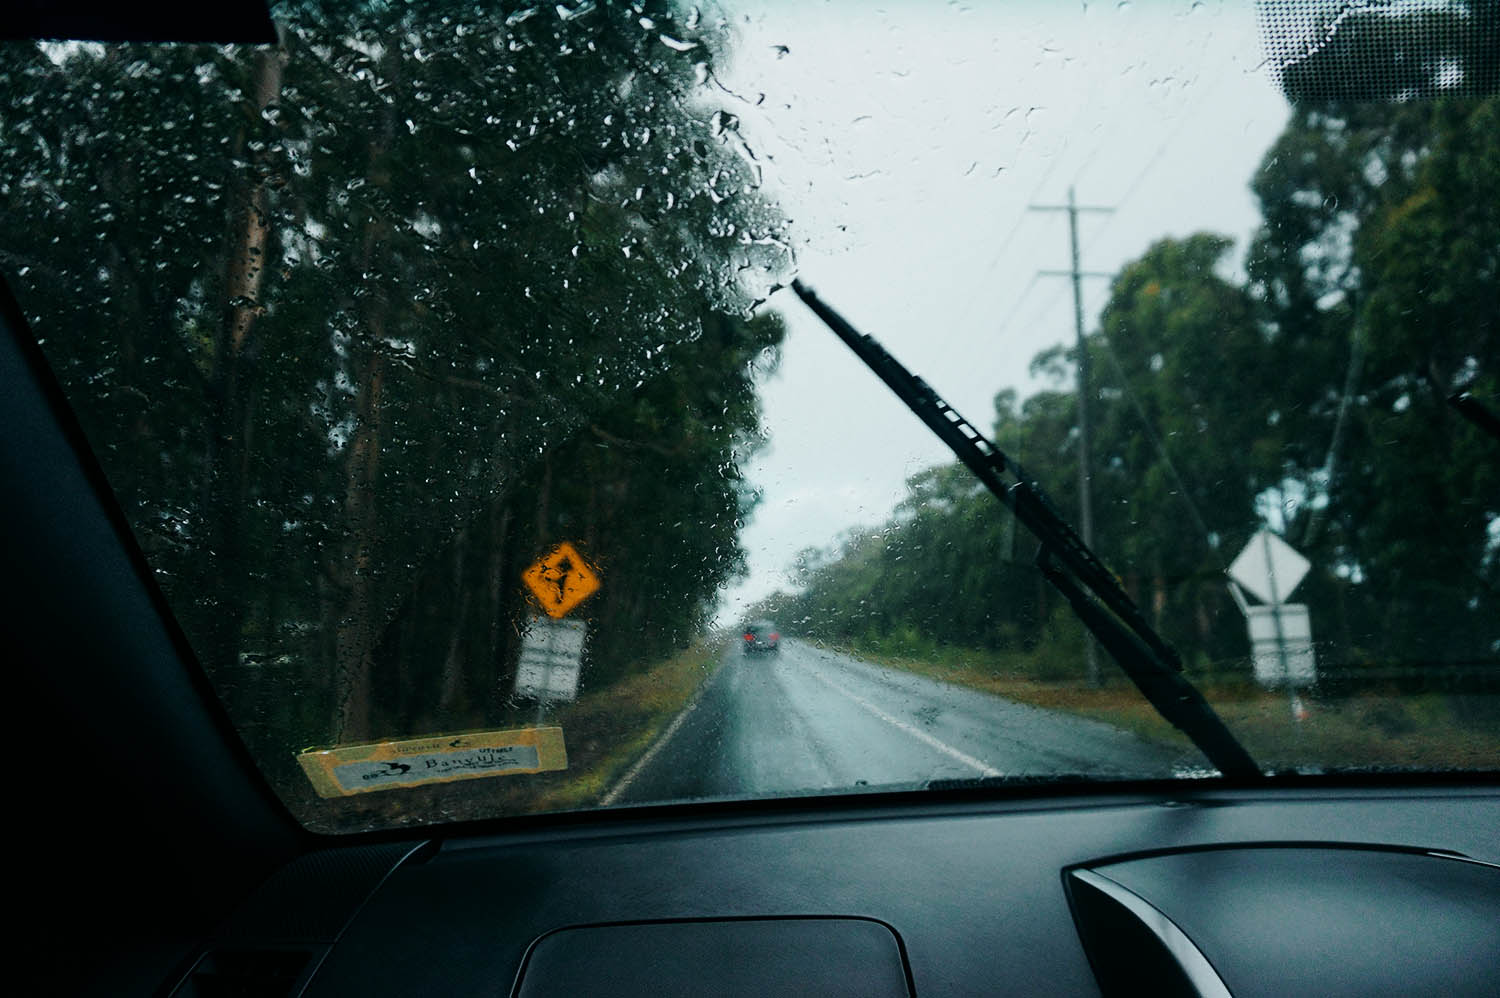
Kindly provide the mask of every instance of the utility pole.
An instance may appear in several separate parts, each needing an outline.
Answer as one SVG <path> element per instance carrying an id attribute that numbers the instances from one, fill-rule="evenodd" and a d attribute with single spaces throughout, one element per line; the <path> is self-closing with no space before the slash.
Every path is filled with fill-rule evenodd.
<path id="1" fill-rule="evenodd" d="M 1080 269 L 1080 254 L 1077 219 L 1079 212 L 1113 212 L 1112 207 L 1085 205 L 1081 206 L 1076 203 L 1074 188 L 1070 185 L 1066 205 L 1030 205 L 1027 210 L 1068 212 L 1071 253 L 1071 269 L 1066 271 L 1052 270 L 1038 271 L 1043 276 L 1071 276 L 1073 293 L 1077 362 L 1077 394 L 1079 445 L 1079 474 L 1080 534 L 1086 546 L 1093 547 L 1093 523 L 1091 493 L 1091 440 L 1089 419 L 1090 371 L 1085 339 L 1081 285 L 1082 277 L 1110 277 L 1114 275 L 1101 272 L 1085 272 Z M 1094 687 L 1101 685 L 1096 643 L 1091 638 L 1085 637 L 1088 683 Z"/>

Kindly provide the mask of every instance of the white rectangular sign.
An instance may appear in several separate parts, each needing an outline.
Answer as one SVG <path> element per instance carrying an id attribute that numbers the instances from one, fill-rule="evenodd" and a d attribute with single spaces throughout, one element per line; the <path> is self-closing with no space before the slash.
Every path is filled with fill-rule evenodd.
<path id="1" fill-rule="evenodd" d="M 581 621 L 534 616 L 530 620 L 524 638 L 516 676 L 515 695 L 545 701 L 573 701 L 577 695 L 582 656 L 587 629 L 586 624 Z"/>
<path id="2" fill-rule="evenodd" d="M 1255 679 L 1266 687 L 1292 686 L 1297 687 L 1310 685 L 1316 682 L 1316 666 L 1309 612 L 1306 604 L 1285 604 L 1278 606 L 1250 606 L 1246 608 L 1251 642 Z"/>

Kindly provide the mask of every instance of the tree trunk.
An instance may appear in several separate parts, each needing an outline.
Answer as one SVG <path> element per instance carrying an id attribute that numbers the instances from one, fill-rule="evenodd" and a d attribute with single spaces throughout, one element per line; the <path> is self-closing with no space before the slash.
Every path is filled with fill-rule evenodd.
<path id="1" fill-rule="evenodd" d="M 380 588 L 380 520 L 377 494 L 382 436 L 383 396 L 386 361 L 378 346 L 385 341 L 389 303 L 383 295 L 373 295 L 363 305 L 362 324 L 370 342 L 369 355 L 355 384 L 359 386 L 355 431 L 348 448 L 345 469 L 346 540 L 341 561 L 342 604 L 338 613 L 335 663 L 338 742 L 346 743 L 368 740 L 375 735 L 374 670 L 375 650 L 386 621 L 385 595 Z M 371 140 L 367 178 L 374 187 L 389 187 L 390 177 L 384 161 L 395 135 L 396 117 L 393 108 L 386 107 L 379 134 Z M 389 225 L 378 217 L 366 219 L 358 267 L 351 276 L 357 284 L 376 267 L 376 256 L 390 236 Z M 393 50 L 385 55 L 382 74 L 393 80 L 400 64 Z"/>
<path id="2" fill-rule="evenodd" d="M 350 444 L 347 464 L 345 509 L 350 537 L 344 566 L 346 582 L 343 613 L 339 621 L 335 664 L 341 690 L 338 732 L 340 742 L 363 741 L 373 735 L 373 658 L 383 616 L 378 581 L 377 550 L 379 542 L 379 522 L 375 488 L 378 479 L 381 438 L 381 413 L 385 363 L 382 354 L 372 352 L 363 378 L 356 431 Z"/>
<path id="3" fill-rule="evenodd" d="M 264 272 L 262 263 L 273 232 L 267 206 L 269 177 L 257 158 L 254 176 L 242 191 L 243 200 L 232 203 L 224 281 L 225 308 L 216 339 L 207 388 L 209 403 L 205 428 L 205 473 L 201 506 L 207 546 L 213 553 L 208 573 L 198 580 L 198 598 L 209 602 L 202 610 L 202 632 L 208 635 L 206 654 L 214 663 L 237 665 L 248 593 L 239 583 L 247 568 L 242 511 L 247 503 L 250 431 L 255 417 L 254 393 L 248 390 L 254 353 L 253 336 L 259 314 Z M 280 93 L 284 54 L 279 49 L 261 54 L 256 66 L 252 98 L 244 112 L 253 122 Z M 236 137 L 237 152 L 242 153 L 248 143 L 249 124 Z"/>
<path id="4" fill-rule="evenodd" d="M 1195 588 L 1194 601 L 1195 605 L 1195 621 L 1197 626 L 1199 642 L 1199 647 L 1203 649 L 1211 649 L 1215 647 L 1213 642 L 1214 634 L 1214 626 L 1216 615 L 1207 597 L 1206 586 L 1200 585 Z"/>
<path id="5" fill-rule="evenodd" d="M 1160 631 L 1167 603 L 1167 585 L 1162 569 L 1160 556 L 1158 554 L 1153 560 L 1153 566 L 1151 586 L 1152 598 L 1151 606 L 1153 627 Z"/>
<path id="6" fill-rule="evenodd" d="M 466 582 L 470 528 L 466 527 L 459 531 L 453 547 L 452 592 L 458 594 L 458 606 L 449 624 L 450 630 L 447 652 L 444 660 L 438 706 L 441 715 L 450 715 L 459 710 L 464 699 L 465 688 L 464 675 L 467 657 L 464 653 L 467 644 L 467 632 L 472 594 Z"/>
<path id="7" fill-rule="evenodd" d="M 512 657 L 510 653 L 516 642 L 507 640 L 506 633 L 511 606 L 506 598 L 508 575 L 512 560 L 508 556 L 513 516 L 509 500 L 494 503 L 491 514 L 487 596 L 484 617 L 488 627 L 488 639 L 485 652 L 474 664 L 476 688 L 484 687 L 486 701 L 503 698 L 509 690 L 500 688 L 508 682 Z"/>

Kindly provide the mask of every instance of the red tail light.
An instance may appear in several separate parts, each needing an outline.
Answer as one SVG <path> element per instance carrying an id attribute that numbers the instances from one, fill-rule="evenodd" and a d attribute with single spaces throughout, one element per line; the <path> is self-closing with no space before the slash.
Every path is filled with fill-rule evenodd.
<path id="1" fill-rule="evenodd" d="M 770 636 L 770 641 L 779 641 L 779 633 L 773 632 Z"/>
<path id="2" fill-rule="evenodd" d="M 754 633 L 747 633 L 743 635 L 745 641 L 754 641 L 755 637 Z"/>

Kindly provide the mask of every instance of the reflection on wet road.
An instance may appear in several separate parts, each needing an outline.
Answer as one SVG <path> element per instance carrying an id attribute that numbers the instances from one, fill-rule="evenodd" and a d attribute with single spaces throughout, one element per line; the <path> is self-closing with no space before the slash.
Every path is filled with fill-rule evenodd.
<path id="1" fill-rule="evenodd" d="M 1046 710 L 883 667 L 797 641 L 783 640 L 780 653 L 747 656 L 733 649 L 693 703 L 606 797 L 606 805 L 710 797 L 741 797 L 994 776 L 1087 773 L 1112 776 L 1170 776 L 1179 756 L 1103 723 Z"/>

